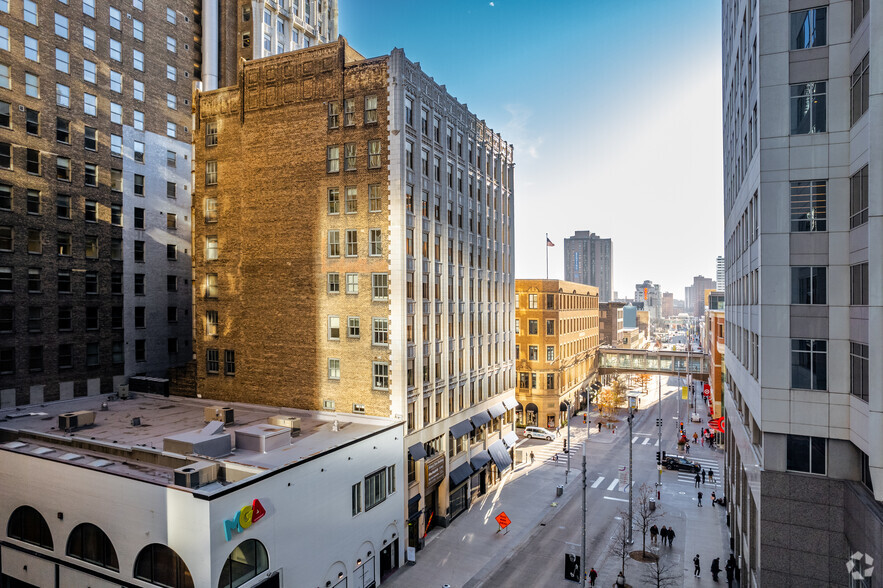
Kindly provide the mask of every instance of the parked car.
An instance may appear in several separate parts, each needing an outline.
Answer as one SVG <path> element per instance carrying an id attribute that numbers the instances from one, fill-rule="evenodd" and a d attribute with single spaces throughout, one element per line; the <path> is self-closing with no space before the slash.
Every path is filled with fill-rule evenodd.
<path id="1" fill-rule="evenodd" d="M 696 422 L 701 422 L 701 416 L 699 413 L 693 412 L 690 418 L 691 422 L 698 423 Z"/>
<path id="2" fill-rule="evenodd" d="M 670 470 L 677 470 L 695 473 L 699 472 L 701 468 L 699 464 L 685 458 L 677 456 L 667 456 L 663 463 L 666 468 Z"/>
<path id="3" fill-rule="evenodd" d="M 525 428 L 524 433 L 524 437 L 530 439 L 536 438 L 541 439 L 545 439 L 551 441 L 555 439 L 555 434 L 544 428 L 540 427 L 529 426 Z"/>

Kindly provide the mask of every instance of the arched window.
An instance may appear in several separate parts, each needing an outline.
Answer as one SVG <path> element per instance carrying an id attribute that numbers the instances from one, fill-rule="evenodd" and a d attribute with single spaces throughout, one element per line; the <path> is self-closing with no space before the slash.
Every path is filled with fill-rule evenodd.
<path id="1" fill-rule="evenodd" d="M 108 537 L 99 527 L 89 523 L 82 523 L 73 529 L 69 537 L 67 545 L 66 555 L 119 572 L 118 558 L 113 545 Z"/>
<path id="2" fill-rule="evenodd" d="M 7 535 L 12 538 L 18 539 L 51 550 L 54 548 L 52 537 L 47 523 L 41 514 L 35 509 L 29 506 L 21 506 L 16 509 L 10 517 L 7 529 Z"/>
<path id="3" fill-rule="evenodd" d="M 164 545 L 158 544 L 150 544 L 141 550 L 135 562 L 134 576 L 138 579 L 144 580 L 156 585 L 171 588 L 194 588 L 193 579 L 186 565 L 174 550 Z"/>
<path id="4" fill-rule="evenodd" d="M 239 544 L 228 557 L 222 569 L 218 585 L 219 588 L 236 588 L 269 568 L 268 555 L 264 546 L 259 540 L 249 539 Z"/>

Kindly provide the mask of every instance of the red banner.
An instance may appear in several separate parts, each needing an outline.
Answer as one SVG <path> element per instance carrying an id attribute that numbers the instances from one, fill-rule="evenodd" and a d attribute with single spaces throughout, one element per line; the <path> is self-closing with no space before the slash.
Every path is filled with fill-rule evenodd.
<path id="1" fill-rule="evenodd" d="M 725 426 L 723 416 L 715 419 L 710 420 L 708 424 L 713 429 L 724 434 L 725 430 Z"/>

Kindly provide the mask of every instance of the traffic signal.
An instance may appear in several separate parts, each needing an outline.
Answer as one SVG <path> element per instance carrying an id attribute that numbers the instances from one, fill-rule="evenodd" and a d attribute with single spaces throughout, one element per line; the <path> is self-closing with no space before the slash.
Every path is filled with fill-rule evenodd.
<path id="1" fill-rule="evenodd" d="M 666 452 L 664 451 L 657 451 L 656 454 L 656 458 L 657 464 L 661 465 L 666 458 Z"/>
<path id="2" fill-rule="evenodd" d="M 583 424 L 587 424 L 587 416 L 584 412 L 583 417 Z"/>

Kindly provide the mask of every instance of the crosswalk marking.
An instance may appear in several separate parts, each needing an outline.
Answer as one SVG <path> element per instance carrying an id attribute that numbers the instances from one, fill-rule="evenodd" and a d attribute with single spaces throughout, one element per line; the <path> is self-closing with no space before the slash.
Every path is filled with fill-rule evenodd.
<path id="1" fill-rule="evenodd" d="M 607 488 L 608 491 L 612 491 L 617 485 L 619 483 L 618 480 L 614 479 Z"/>
<path id="2" fill-rule="evenodd" d="M 604 476 L 600 476 L 591 486 L 592 489 L 597 488 L 600 484 L 605 478 Z"/>
<path id="3" fill-rule="evenodd" d="M 632 440 L 632 442 L 633 444 L 637 442 L 639 438 L 640 437 L 635 436 Z"/>
<path id="4" fill-rule="evenodd" d="M 645 438 L 643 442 L 642 441 L 642 445 L 646 445 L 648 444 L 650 440 L 649 438 Z"/>

